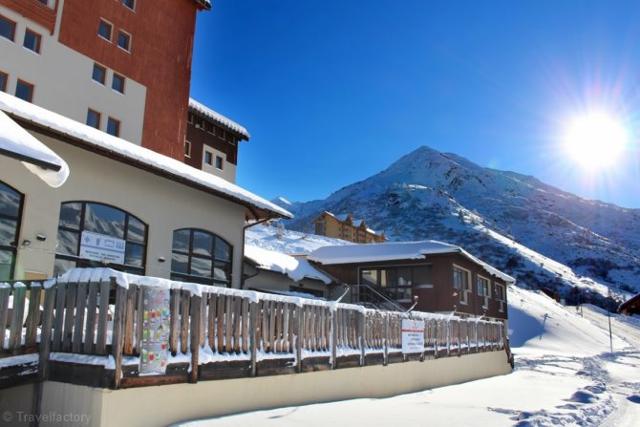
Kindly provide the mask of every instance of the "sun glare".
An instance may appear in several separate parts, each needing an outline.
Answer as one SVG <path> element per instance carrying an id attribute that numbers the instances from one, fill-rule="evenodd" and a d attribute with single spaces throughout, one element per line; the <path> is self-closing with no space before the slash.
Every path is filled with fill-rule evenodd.
<path id="1" fill-rule="evenodd" d="M 600 170 L 610 168 L 615 165 L 622 155 L 628 140 L 627 132 L 621 122 L 610 115 L 602 112 L 591 112 L 575 118 L 569 123 L 564 139 L 564 143 L 567 154 L 572 161 L 589 171 Z"/>

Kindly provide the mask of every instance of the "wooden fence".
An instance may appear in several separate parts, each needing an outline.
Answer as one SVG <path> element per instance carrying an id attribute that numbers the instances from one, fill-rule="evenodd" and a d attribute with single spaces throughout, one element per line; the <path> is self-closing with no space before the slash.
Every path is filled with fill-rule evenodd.
<path id="1" fill-rule="evenodd" d="M 42 282 L 0 284 L 0 326 L 0 356 L 0 361 L 16 355 L 33 355 L 30 374 L 11 372 L 26 379 L 48 379 L 114 388 L 237 377 L 300 372 L 377 364 L 385 364 L 506 349 L 503 323 L 421 312 L 403 313 L 366 309 L 360 306 L 182 283 L 123 274 L 108 269 L 79 269 L 58 279 Z M 170 326 L 168 348 L 171 354 L 165 375 L 143 376 L 138 372 L 144 329 L 144 293 L 155 287 L 170 288 Z M 402 319 L 424 320 L 424 347 L 419 352 L 408 354 L 402 352 Z M 12 378 L 7 384 L 14 384 L 17 378 Z"/>

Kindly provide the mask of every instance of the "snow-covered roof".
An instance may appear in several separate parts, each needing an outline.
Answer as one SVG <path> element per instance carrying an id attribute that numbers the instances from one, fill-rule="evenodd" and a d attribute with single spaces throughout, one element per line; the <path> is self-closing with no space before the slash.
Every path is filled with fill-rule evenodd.
<path id="1" fill-rule="evenodd" d="M 245 206 L 261 210 L 278 217 L 293 218 L 292 214 L 286 210 L 252 193 L 245 189 L 216 176 L 192 167 L 178 160 L 163 155 L 120 138 L 115 137 L 96 129 L 40 107 L 0 91 L 0 110 L 35 125 L 78 140 L 89 149 L 113 155 L 125 159 L 132 164 L 138 164 L 161 175 L 167 176 L 174 180 L 206 190 Z"/>
<path id="2" fill-rule="evenodd" d="M 323 264 L 349 264 L 356 263 L 414 259 L 422 259 L 427 255 L 457 253 L 461 254 L 477 264 L 483 267 L 486 272 L 503 280 L 508 283 L 515 283 L 515 279 L 470 254 L 461 247 L 433 240 L 428 241 L 375 243 L 343 246 L 327 246 L 316 249 L 308 256 L 309 260 Z"/>
<path id="3" fill-rule="evenodd" d="M 0 153 L 19 160 L 32 172 L 52 187 L 57 188 L 61 186 L 66 180 L 69 175 L 69 169 L 67 163 L 49 148 L 38 140 L 16 123 L 7 115 L 0 110 Z"/>
<path id="4" fill-rule="evenodd" d="M 250 245 L 245 245 L 245 257 L 256 264 L 258 268 L 284 274 L 296 282 L 306 278 L 319 280 L 327 284 L 331 283 L 332 279 L 312 266 L 306 259 L 300 258 Z"/>
<path id="5" fill-rule="evenodd" d="M 189 98 L 189 107 L 211 120 L 241 135 L 247 139 L 247 141 L 251 137 L 247 129 L 243 126 L 221 114 L 215 111 L 203 104 L 192 98 Z"/>

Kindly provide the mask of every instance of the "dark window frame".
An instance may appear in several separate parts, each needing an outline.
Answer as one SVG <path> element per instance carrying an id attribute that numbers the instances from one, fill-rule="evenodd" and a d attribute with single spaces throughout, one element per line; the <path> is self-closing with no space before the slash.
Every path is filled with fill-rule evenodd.
<path id="1" fill-rule="evenodd" d="M 6 94 L 8 85 L 9 78 L 9 74 L 5 72 L 1 71 L 0 72 L 0 76 L 2 76 L 4 77 L 4 81 L 2 85 L 0 85 L 0 91 L 5 92 Z"/>
<path id="2" fill-rule="evenodd" d="M 123 94 L 125 93 L 126 81 L 126 77 L 121 74 L 114 72 L 112 78 L 112 82 L 111 86 L 112 90 L 113 90 L 118 93 Z M 116 79 L 121 79 L 122 81 L 122 89 L 121 91 L 114 87 Z"/>
<path id="3" fill-rule="evenodd" d="M 24 80 L 20 79 L 18 79 L 16 85 L 15 95 L 19 98 L 24 100 L 28 102 L 33 102 L 34 95 L 35 91 L 35 85 Z M 30 95 L 28 100 L 17 96 L 18 88 L 21 84 L 30 88 Z"/>
<path id="4" fill-rule="evenodd" d="M 102 113 L 94 109 L 90 108 L 88 108 L 87 113 L 86 123 L 85 124 L 90 127 L 100 130 L 102 122 Z M 97 122 L 97 126 L 92 126 L 89 122 L 89 117 L 90 113 L 94 113 L 96 114 L 98 119 Z"/>
<path id="5" fill-rule="evenodd" d="M 25 31 L 25 33 L 23 41 L 23 46 L 24 48 L 33 52 L 37 54 L 41 54 L 42 39 L 42 35 L 31 29 L 27 27 Z M 35 43 L 34 50 L 29 47 L 25 45 L 25 44 L 27 40 L 27 34 L 30 34 L 34 36 Z"/>
<path id="6" fill-rule="evenodd" d="M 7 21 L 12 28 L 12 33 L 10 38 L 2 36 L 0 36 L 1 37 L 11 41 L 11 42 L 15 42 L 16 31 L 17 27 L 17 23 L 13 20 L 5 16 L 0 14 L 0 19 Z"/>
<path id="7" fill-rule="evenodd" d="M 104 86 L 106 84 L 107 72 L 107 68 L 104 66 L 98 63 L 94 62 L 93 68 L 92 71 L 92 80 Z M 102 70 L 103 72 L 103 77 L 102 81 L 98 80 L 96 80 L 95 76 L 95 72 L 96 68 Z"/>
<path id="8" fill-rule="evenodd" d="M 213 166 L 213 152 L 205 149 L 204 152 L 204 163 L 209 165 L 212 166 Z"/>
<path id="9" fill-rule="evenodd" d="M 4 245 L 0 244 L 0 250 L 12 253 L 11 263 L 9 271 L 9 280 L 14 279 L 17 254 L 18 243 L 20 239 L 25 197 L 24 193 L 20 192 L 16 188 L 1 180 L 0 181 L 0 185 L 7 187 L 11 191 L 12 191 L 19 196 L 19 204 L 17 217 L 13 217 L 9 215 L 4 215 L 0 213 L 0 219 L 4 219 L 12 221 L 16 221 L 15 238 L 14 244 Z"/>
<path id="10" fill-rule="evenodd" d="M 110 43 L 112 43 L 114 28 L 114 24 L 109 21 L 108 21 L 103 18 L 99 18 L 99 23 L 97 33 L 98 37 Z M 108 38 L 101 34 L 101 28 L 102 24 L 105 24 L 109 26 L 109 36 Z"/>
<path id="11" fill-rule="evenodd" d="M 105 130 L 109 135 L 116 137 L 120 137 L 121 127 L 121 121 L 111 116 L 108 116 L 107 120 L 107 124 Z M 114 134 L 110 132 L 109 131 L 109 127 L 110 123 L 115 123 L 116 125 L 116 133 Z"/>
<path id="12" fill-rule="evenodd" d="M 185 157 L 187 158 L 191 158 L 192 152 L 192 146 L 191 142 L 185 139 Z"/>
<path id="13" fill-rule="evenodd" d="M 231 287 L 233 280 L 233 262 L 234 248 L 231 243 L 217 234 L 207 230 L 198 228 L 181 228 L 173 231 L 171 252 L 172 256 L 170 270 L 171 279 L 214 286 L 220 286 Z M 212 238 L 211 256 L 195 253 L 193 248 L 194 236 L 195 233 L 204 233 Z M 206 260 L 211 262 L 211 277 L 206 277 L 194 275 L 191 270 L 193 258 L 197 259 Z M 187 251 L 175 249 L 175 233 L 189 231 L 188 247 Z M 173 254 L 183 255 L 187 257 L 186 273 L 173 271 Z M 229 259 L 227 260 L 216 258 L 216 245 L 218 239 L 228 246 Z M 227 282 L 215 279 L 215 272 L 216 266 L 222 264 L 226 264 L 225 272 L 228 278 Z"/>
<path id="14" fill-rule="evenodd" d="M 137 4 L 137 0 L 128 0 L 133 4 L 131 5 L 127 4 L 127 0 L 121 0 L 122 5 L 126 7 L 129 10 L 133 12 L 137 11 L 136 10 Z"/>
<path id="15" fill-rule="evenodd" d="M 143 247 L 142 256 L 142 267 L 138 267 L 126 264 L 126 257 L 125 264 L 105 264 L 109 267 L 119 271 L 123 271 L 145 276 L 146 270 L 149 232 L 149 228 L 148 224 L 138 217 L 119 207 L 106 203 L 84 200 L 73 200 L 60 203 L 60 213 L 64 205 L 73 204 L 81 204 L 79 224 L 78 228 L 75 228 L 60 224 L 60 217 L 57 228 L 58 232 L 63 231 L 69 232 L 77 234 L 78 240 L 76 248 L 76 255 L 72 255 L 58 252 L 56 246 L 55 260 L 59 259 L 76 263 L 76 267 L 105 267 L 103 263 L 79 257 L 82 233 L 86 228 L 86 208 L 87 204 L 98 205 L 108 207 L 119 211 L 125 214 L 123 239 L 128 245 L 129 243 Z M 143 242 L 133 241 L 129 240 L 129 227 L 130 217 L 141 223 L 144 227 L 144 237 Z"/>
<path id="16" fill-rule="evenodd" d="M 132 45 L 132 37 L 131 33 L 121 29 L 119 29 L 118 32 L 116 39 L 116 45 L 122 50 L 128 53 L 131 53 Z M 126 37 L 126 47 L 122 46 L 120 42 L 123 35 Z"/>
<path id="17" fill-rule="evenodd" d="M 415 274 L 415 269 L 427 267 L 432 270 L 433 267 L 431 263 L 425 264 L 408 264 L 386 265 L 378 265 L 358 268 L 358 280 L 360 285 L 367 284 L 363 279 L 363 272 L 368 271 L 376 271 L 376 284 L 371 286 L 377 289 L 382 289 L 387 294 L 395 298 L 396 300 L 407 302 L 413 298 L 413 288 L 420 285 L 425 285 L 422 283 L 416 283 Z M 381 271 L 396 270 L 396 275 L 398 270 L 402 270 L 403 269 L 409 269 L 411 276 L 411 285 L 395 285 L 391 286 L 387 285 L 381 285 Z M 407 290 L 411 290 L 410 292 L 411 298 L 396 298 L 395 297 L 404 293 L 406 294 Z"/>
<path id="18" fill-rule="evenodd" d="M 215 161 L 215 165 L 216 169 L 221 171 L 224 170 L 224 160 L 222 156 L 218 155 L 216 155 Z"/>

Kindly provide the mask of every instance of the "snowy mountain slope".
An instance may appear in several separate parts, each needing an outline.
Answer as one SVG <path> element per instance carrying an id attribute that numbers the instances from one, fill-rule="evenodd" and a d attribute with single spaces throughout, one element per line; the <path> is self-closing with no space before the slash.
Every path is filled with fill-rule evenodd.
<path id="1" fill-rule="evenodd" d="M 245 244 L 290 255 L 303 254 L 307 254 L 320 247 L 331 245 L 345 245 L 351 243 L 338 239 L 334 239 L 323 236 L 289 230 L 277 227 L 266 225 L 257 225 L 246 230 Z"/>
<path id="2" fill-rule="evenodd" d="M 324 209 L 337 213 L 351 213 L 366 220 L 370 227 L 385 231 L 390 240 L 438 239 L 463 246 L 475 255 L 488 261 L 531 286 L 554 290 L 566 296 L 573 285 L 595 290 L 602 296 L 609 287 L 625 296 L 630 292 L 640 291 L 640 210 L 620 208 L 614 205 L 584 199 L 545 184 L 532 177 L 481 167 L 457 155 L 441 153 L 427 147 L 422 147 L 400 159 L 385 170 L 371 177 L 338 190 L 326 199 L 303 203 L 292 203 L 286 206 L 297 216 L 286 227 L 311 232 L 314 218 Z"/>
<path id="3" fill-rule="evenodd" d="M 563 307 L 544 295 L 536 292 L 512 287 L 509 292 L 509 311 L 511 338 L 516 364 L 515 371 L 511 374 L 382 399 L 357 399 L 253 412 L 182 424 L 195 427 L 260 425 L 271 426 L 323 426 L 328 424 L 372 427 L 402 424 L 406 426 L 514 426 L 587 426 L 596 425 L 619 426 L 634 426 L 640 417 L 640 343 L 633 337 L 640 332 L 640 324 L 631 323 L 628 329 L 618 328 L 619 323 L 629 324 L 620 316 L 614 316 L 614 352 L 609 354 L 609 339 L 606 315 L 596 309 L 583 317 L 572 308 Z"/>

